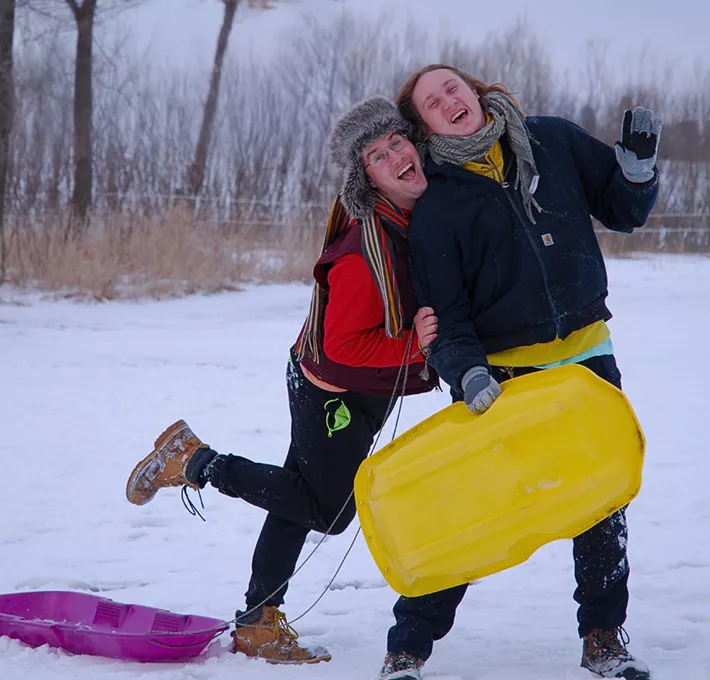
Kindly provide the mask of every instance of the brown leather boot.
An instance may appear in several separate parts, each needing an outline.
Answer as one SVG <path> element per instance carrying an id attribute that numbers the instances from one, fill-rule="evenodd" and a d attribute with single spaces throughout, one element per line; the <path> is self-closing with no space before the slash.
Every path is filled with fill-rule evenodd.
<path id="1" fill-rule="evenodd" d="M 583 638 L 583 652 L 580 666 L 603 678 L 622 678 L 626 680 L 650 680 L 650 673 L 647 665 L 629 653 L 626 646 L 629 642 L 628 633 L 622 627 L 608 630 L 594 629 Z"/>
<path id="2" fill-rule="evenodd" d="M 203 443 L 192 431 L 184 420 L 178 420 L 165 430 L 156 440 L 154 450 L 135 467 L 128 480 L 126 488 L 127 500 L 136 505 L 144 505 L 153 499 L 159 488 L 189 486 L 197 491 L 199 485 L 189 482 L 185 475 L 185 470 L 192 457 L 200 450 L 209 450 L 209 446 Z"/>
<path id="3" fill-rule="evenodd" d="M 421 669 L 425 662 L 406 653 L 388 653 L 385 658 L 385 663 L 378 676 L 377 680 L 422 680 Z"/>
<path id="4" fill-rule="evenodd" d="M 272 664 L 310 664 L 331 660 L 331 656 L 324 647 L 306 648 L 297 643 L 298 634 L 288 623 L 285 616 L 276 606 L 262 606 L 261 611 L 257 610 L 247 617 L 240 617 L 235 629 L 231 634 L 233 641 L 232 652 L 263 659 Z"/>

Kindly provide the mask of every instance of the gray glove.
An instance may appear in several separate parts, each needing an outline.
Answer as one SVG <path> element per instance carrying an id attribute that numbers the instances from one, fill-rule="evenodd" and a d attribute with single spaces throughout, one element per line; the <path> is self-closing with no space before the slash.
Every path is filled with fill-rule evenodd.
<path id="1" fill-rule="evenodd" d="M 491 376 L 487 368 L 483 366 L 475 366 L 467 371 L 462 378 L 461 385 L 464 392 L 464 403 L 472 412 L 481 414 L 485 412 L 502 393 L 500 386 Z"/>
<path id="2" fill-rule="evenodd" d="M 662 126 L 662 118 L 653 116 L 653 111 L 638 106 L 631 110 L 625 110 L 622 126 L 622 140 L 615 145 L 616 157 L 626 179 L 634 183 L 642 183 L 650 181 L 653 177 Z"/>

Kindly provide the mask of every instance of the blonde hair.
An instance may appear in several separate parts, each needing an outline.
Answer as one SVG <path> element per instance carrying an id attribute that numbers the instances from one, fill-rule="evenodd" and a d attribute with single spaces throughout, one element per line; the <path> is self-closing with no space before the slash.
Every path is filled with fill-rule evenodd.
<path id="1" fill-rule="evenodd" d="M 493 91 L 502 93 L 510 96 L 517 103 L 509 90 L 499 83 L 488 84 L 453 66 L 438 63 L 426 66 L 411 74 L 399 90 L 396 97 L 396 104 L 401 114 L 415 126 L 415 141 L 423 141 L 424 136 L 421 132 L 423 121 L 412 100 L 414 90 L 421 77 L 427 73 L 438 70 L 447 70 L 456 75 L 467 85 L 481 97 Z M 481 105 L 483 112 L 487 112 L 486 102 L 482 98 Z"/>

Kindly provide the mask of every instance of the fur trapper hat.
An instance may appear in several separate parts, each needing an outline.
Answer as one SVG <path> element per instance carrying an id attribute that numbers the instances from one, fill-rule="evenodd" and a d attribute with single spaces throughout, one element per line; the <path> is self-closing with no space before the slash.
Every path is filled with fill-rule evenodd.
<path id="1" fill-rule="evenodd" d="M 372 213 L 375 200 L 375 191 L 366 175 L 361 158 L 362 151 L 370 144 L 379 138 L 392 132 L 408 137 L 413 131 L 412 125 L 402 116 L 394 104 L 384 97 L 375 96 L 357 104 L 338 119 L 331 133 L 329 145 L 331 159 L 344 173 L 344 180 L 341 192 L 341 200 L 348 214 L 357 219 L 363 219 Z"/>

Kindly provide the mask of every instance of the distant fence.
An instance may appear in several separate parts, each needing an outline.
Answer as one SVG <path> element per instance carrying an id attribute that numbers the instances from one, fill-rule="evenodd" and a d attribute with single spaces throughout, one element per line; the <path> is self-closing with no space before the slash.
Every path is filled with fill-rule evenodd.
<path id="1" fill-rule="evenodd" d="M 248 231 L 254 239 L 267 246 L 270 242 L 282 240 L 287 230 L 293 229 L 301 236 L 319 239 L 329 216 L 331 205 L 319 202 L 204 196 L 193 197 L 179 194 L 114 194 L 96 192 L 93 211 L 94 221 L 100 224 L 106 219 L 125 218 L 128 222 L 145 217 L 167 216 L 175 209 L 185 210 L 201 222 L 231 231 Z M 613 232 L 597 223 L 595 228 L 602 250 L 609 255 L 620 255 L 635 252 L 710 253 L 710 214 L 654 214 L 649 217 L 647 224 L 630 235 Z"/>
<path id="2" fill-rule="evenodd" d="M 710 215 L 690 215 L 652 214 L 643 228 L 637 230 L 632 234 L 621 234 L 613 232 L 600 225 L 594 226 L 598 239 L 604 252 L 609 255 L 617 255 L 633 252 L 701 253 L 710 253 Z"/>

